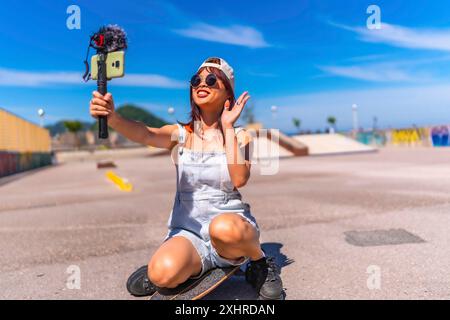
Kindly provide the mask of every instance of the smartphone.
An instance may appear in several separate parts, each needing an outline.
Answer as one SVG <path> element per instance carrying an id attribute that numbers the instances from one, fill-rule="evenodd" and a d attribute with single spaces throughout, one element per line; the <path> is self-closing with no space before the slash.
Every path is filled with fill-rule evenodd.
<path id="1" fill-rule="evenodd" d="M 107 54 L 106 65 L 107 79 L 118 78 L 124 76 L 124 68 L 125 70 L 124 64 L 125 58 L 124 60 L 125 52 L 123 51 L 116 51 Z M 93 80 L 97 80 L 98 74 L 98 65 L 97 63 L 98 59 L 98 55 L 93 55 L 91 58 L 91 77 Z"/>

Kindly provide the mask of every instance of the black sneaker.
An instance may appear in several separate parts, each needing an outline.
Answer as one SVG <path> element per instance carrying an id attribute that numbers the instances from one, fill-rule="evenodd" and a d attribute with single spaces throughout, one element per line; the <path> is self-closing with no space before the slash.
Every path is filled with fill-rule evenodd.
<path id="1" fill-rule="evenodd" d="M 130 294 L 138 297 L 151 295 L 156 292 L 156 287 L 148 278 L 148 269 L 147 265 L 141 267 L 131 274 L 127 282 L 127 289 Z"/>
<path id="2" fill-rule="evenodd" d="M 247 266 L 245 274 L 247 282 L 248 282 L 256 289 L 259 294 L 259 299 L 266 300 L 283 300 L 284 296 L 283 290 L 282 281 L 280 277 L 280 270 L 279 266 L 275 263 L 274 258 L 270 257 L 271 258 L 264 257 L 259 260 L 255 261 L 250 261 Z"/>

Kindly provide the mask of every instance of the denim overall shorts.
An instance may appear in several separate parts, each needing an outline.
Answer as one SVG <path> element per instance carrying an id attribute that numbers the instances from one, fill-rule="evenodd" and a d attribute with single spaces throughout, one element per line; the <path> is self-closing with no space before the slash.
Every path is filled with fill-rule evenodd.
<path id="1" fill-rule="evenodd" d="M 223 213 L 235 213 L 243 217 L 260 233 L 259 227 L 255 219 L 250 212 L 250 205 L 242 201 L 242 197 L 239 191 L 235 190 L 229 175 L 225 151 L 196 151 L 185 148 L 186 130 L 183 126 L 178 124 L 179 129 L 178 144 L 175 148 L 177 153 L 177 160 L 174 159 L 177 175 L 177 189 L 173 207 L 168 222 L 169 230 L 164 240 L 165 241 L 175 236 L 182 236 L 190 240 L 201 258 L 202 264 L 202 270 L 200 274 L 194 277 L 200 277 L 207 271 L 213 268 L 241 265 L 248 261 L 248 257 L 239 261 L 226 259 L 218 255 L 211 243 L 209 233 L 209 224 L 214 217 Z M 236 135 L 243 128 L 235 128 Z"/>

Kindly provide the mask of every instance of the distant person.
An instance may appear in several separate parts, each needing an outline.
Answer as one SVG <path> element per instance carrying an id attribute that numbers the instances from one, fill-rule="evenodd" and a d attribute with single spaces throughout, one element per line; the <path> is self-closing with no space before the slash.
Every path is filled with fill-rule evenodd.
<path id="1" fill-rule="evenodd" d="M 275 263 L 273 258 L 267 258 L 259 243 L 260 232 L 258 224 L 250 211 L 250 205 L 242 201 L 242 197 L 238 189 L 246 184 L 250 176 L 250 151 L 251 136 L 242 128 L 233 127 L 250 96 L 245 91 L 236 101 L 234 94 L 234 71 L 222 58 L 208 58 L 200 67 L 190 80 L 190 92 L 191 120 L 186 123 L 178 123 L 157 128 L 146 127 L 143 123 L 123 118 L 115 112 L 112 94 L 108 93 L 104 96 L 95 91 L 90 102 L 90 112 L 93 117 L 107 116 L 109 125 L 128 139 L 146 145 L 172 150 L 172 156 L 177 172 L 177 190 L 174 205 L 168 221 L 169 230 L 166 237 L 149 261 L 148 268 L 141 268 L 131 275 L 127 283 L 127 287 L 130 293 L 137 296 L 150 295 L 156 291 L 156 287 L 173 288 L 191 278 L 200 277 L 211 268 L 241 265 L 248 263 L 246 270 L 246 278 L 258 291 L 261 299 L 281 299 L 283 294 L 279 268 Z"/>

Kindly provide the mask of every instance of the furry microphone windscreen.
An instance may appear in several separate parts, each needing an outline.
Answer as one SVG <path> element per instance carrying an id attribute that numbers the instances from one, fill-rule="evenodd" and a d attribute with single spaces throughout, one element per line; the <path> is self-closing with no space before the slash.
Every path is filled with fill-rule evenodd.
<path id="1" fill-rule="evenodd" d="M 99 34 L 104 34 L 105 48 L 107 52 L 112 52 L 120 50 L 125 50 L 127 47 L 127 39 L 125 31 L 117 25 L 108 25 L 103 27 L 99 30 Z"/>

